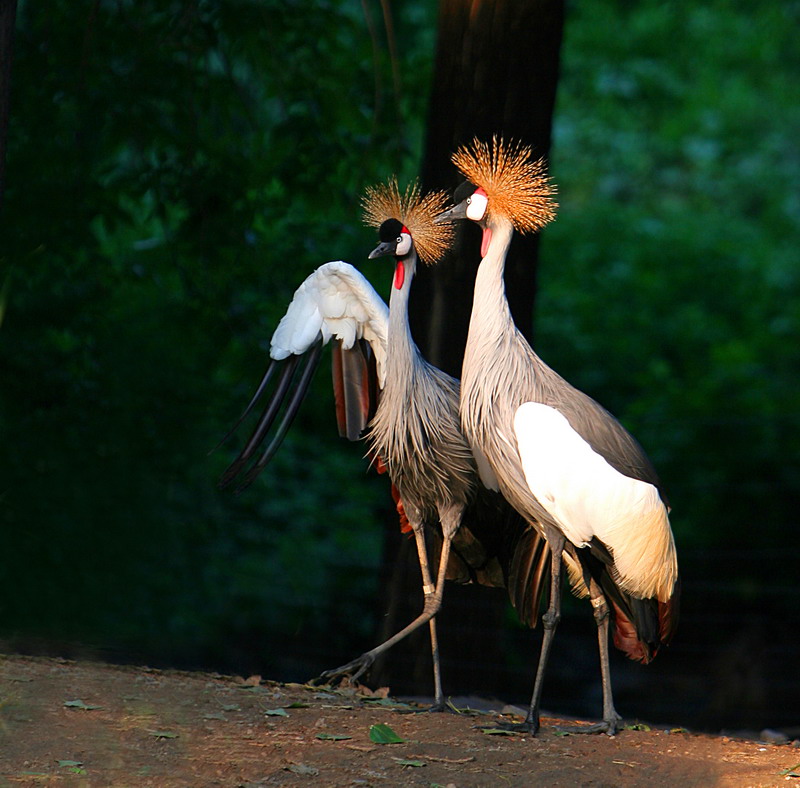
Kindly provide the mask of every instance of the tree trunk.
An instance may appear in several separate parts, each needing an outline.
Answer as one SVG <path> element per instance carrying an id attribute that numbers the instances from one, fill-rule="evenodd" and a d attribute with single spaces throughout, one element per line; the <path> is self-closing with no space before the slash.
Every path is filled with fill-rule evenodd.
<path id="1" fill-rule="evenodd" d="M 424 189 L 453 189 L 462 179 L 449 159 L 457 147 L 477 137 L 487 141 L 495 134 L 530 145 L 538 157 L 549 153 L 564 15 L 564 0 L 440 0 L 437 51 L 421 177 Z M 410 305 L 412 333 L 427 359 L 459 378 L 469 321 L 475 275 L 479 261 L 479 229 L 465 221 L 458 226 L 456 243 L 448 256 L 435 267 L 418 269 Z M 501 646 L 506 596 L 473 586 L 448 584 L 438 622 L 445 692 L 503 691 Z M 382 635 L 390 636 L 422 609 L 421 583 L 413 543 L 402 539 L 394 522 L 386 533 L 381 587 L 387 595 Z M 373 682 L 390 685 L 395 692 L 429 695 L 431 690 L 429 645 L 426 627 L 395 647 L 373 669 Z M 518 328 L 531 339 L 536 282 L 538 237 L 515 236 L 509 251 L 505 274 L 508 298 Z"/>

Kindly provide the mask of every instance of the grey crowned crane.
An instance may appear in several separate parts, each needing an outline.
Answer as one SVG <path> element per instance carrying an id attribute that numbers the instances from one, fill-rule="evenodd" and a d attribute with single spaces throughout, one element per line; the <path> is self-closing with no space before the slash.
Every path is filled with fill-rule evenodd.
<path id="1" fill-rule="evenodd" d="M 434 616 L 441 608 L 445 579 L 505 587 L 522 621 L 535 627 L 539 602 L 549 563 L 546 544 L 502 498 L 482 482 L 475 459 L 459 428 L 459 382 L 425 361 L 411 337 L 407 309 L 410 289 L 418 261 L 433 262 L 445 251 L 453 234 L 450 225 L 433 223 L 447 202 L 443 193 L 421 196 L 416 183 L 401 193 L 394 179 L 386 185 L 368 190 L 363 201 L 366 222 L 378 228 L 380 242 L 369 257 L 391 256 L 396 261 L 388 309 L 364 277 L 345 262 L 331 262 L 320 267 L 301 284 L 271 340 L 272 365 L 234 430 L 261 398 L 276 367 L 286 365 L 251 438 L 220 481 L 224 487 L 242 475 L 242 487 L 250 483 L 275 453 L 303 399 L 323 345 L 335 338 L 334 383 L 340 432 L 352 439 L 366 438 L 371 458 L 388 471 L 401 514 L 414 534 L 422 577 L 424 609 L 416 619 L 384 642 L 341 667 L 323 673 L 320 679 L 331 681 L 347 676 L 354 680 L 372 665 L 376 657 L 425 623 L 429 623 L 434 668 L 435 710 L 445 709 Z M 435 583 L 430 573 L 424 529 L 435 529 L 442 542 Z M 262 457 L 246 468 L 270 432 L 285 401 L 284 414 Z M 296 366 L 305 365 L 293 389 Z"/>
<path id="2" fill-rule="evenodd" d="M 655 470 L 637 441 L 608 411 L 560 377 L 533 350 L 512 321 L 503 281 L 505 260 L 513 232 L 535 232 L 555 217 L 554 188 L 545 173 L 543 160 L 534 161 L 530 149 L 494 138 L 490 144 L 477 141 L 459 149 L 452 159 L 467 181 L 455 192 L 455 206 L 441 216 L 440 220 L 468 219 L 480 224 L 483 234 L 461 382 L 460 408 L 462 429 L 471 446 L 484 455 L 498 481 L 500 492 L 546 539 L 551 551 L 550 605 L 543 617 L 543 640 L 530 708 L 522 729 L 535 734 L 539 727 L 539 708 L 544 674 L 560 611 L 562 556 L 576 593 L 590 598 L 597 624 L 603 694 L 603 721 L 577 731 L 615 733 L 620 718 L 614 707 L 609 669 L 608 641 L 609 615 L 615 617 L 614 643 L 632 658 L 647 663 L 673 635 L 678 615 L 679 580 L 675 545 L 668 517 L 668 505 Z"/>

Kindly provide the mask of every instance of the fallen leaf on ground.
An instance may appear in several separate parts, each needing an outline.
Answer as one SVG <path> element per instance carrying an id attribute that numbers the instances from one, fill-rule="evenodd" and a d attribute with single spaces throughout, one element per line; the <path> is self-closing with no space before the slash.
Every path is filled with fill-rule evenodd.
<path id="1" fill-rule="evenodd" d="M 370 740 L 378 744 L 383 744 L 404 743 L 406 740 L 401 737 L 389 726 L 383 723 L 374 724 L 370 727 L 369 736 Z"/>
<path id="2" fill-rule="evenodd" d="M 80 698 L 75 700 L 67 701 L 64 702 L 64 706 L 68 708 L 74 708 L 84 710 L 91 710 L 102 709 L 103 707 L 99 705 L 85 704 Z"/>
<path id="3" fill-rule="evenodd" d="M 424 761 L 411 759 L 393 758 L 397 763 L 399 765 L 405 768 L 412 767 L 417 767 L 415 768 L 423 767 L 427 765 Z"/>
<path id="4" fill-rule="evenodd" d="M 149 731 L 150 735 L 151 735 L 158 739 L 175 739 L 179 737 L 179 734 L 169 731 Z"/>

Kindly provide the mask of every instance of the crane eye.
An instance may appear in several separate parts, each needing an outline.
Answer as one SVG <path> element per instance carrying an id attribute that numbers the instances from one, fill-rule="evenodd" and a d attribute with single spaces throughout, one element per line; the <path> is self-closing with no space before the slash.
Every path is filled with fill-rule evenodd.
<path id="1" fill-rule="evenodd" d="M 403 239 L 402 236 L 398 236 L 396 240 L 397 244 L 398 244 L 402 243 Z"/>
<path id="2" fill-rule="evenodd" d="M 466 200 L 466 204 L 469 205 L 472 203 L 472 197 L 468 197 Z"/>

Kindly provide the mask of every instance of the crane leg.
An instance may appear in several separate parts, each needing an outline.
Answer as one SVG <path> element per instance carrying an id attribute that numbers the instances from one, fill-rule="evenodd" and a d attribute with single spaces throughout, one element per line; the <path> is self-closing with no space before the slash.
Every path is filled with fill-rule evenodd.
<path id="1" fill-rule="evenodd" d="M 607 602 L 604 595 L 598 589 L 600 605 L 596 604 L 595 597 L 592 597 L 592 601 L 597 627 L 603 697 L 603 722 L 599 724 L 597 732 L 603 732 L 609 735 L 615 735 L 618 724 L 623 718 L 615 711 L 610 674 L 609 655 L 609 630 L 610 614 Z"/>
<path id="2" fill-rule="evenodd" d="M 590 598 L 594 611 L 594 616 L 597 627 L 598 642 L 603 696 L 603 721 L 587 726 L 559 726 L 560 730 L 571 733 L 605 733 L 611 736 L 615 735 L 622 717 L 617 713 L 614 706 L 610 672 L 609 650 L 608 637 L 609 633 L 610 613 L 606 598 L 600 587 L 594 580 L 587 576 L 584 579 L 590 592 Z"/>
<path id="3" fill-rule="evenodd" d="M 443 711 L 447 709 L 442 689 L 438 642 L 435 625 L 435 616 L 441 608 L 447 566 L 452 538 L 461 520 L 461 509 L 451 512 L 442 512 L 440 516 L 442 522 L 443 540 L 435 587 L 432 582 L 421 520 L 414 509 L 406 502 L 406 512 L 415 535 L 423 583 L 424 603 L 423 611 L 411 623 L 379 645 L 348 663 L 337 668 L 324 672 L 313 681 L 318 682 L 329 682 L 346 677 L 355 682 L 374 662 L 376 658 L 424 624 L 429 622 L 434 670 L 435 698 L 431 711 Z"/>
<path id="4" fill-rule="evenodd" d="M 550 549 L 551 570 L 549 607 L 542 617 L 543 629 L 543 638 L 530 706 L 525 720 L 521 723 L 500 723 L 494 727 L 536 735 L 540 727 L 540 704 L 545 674 L 555 632 L 561 617 L 561 578 L 563 565 L 562 556 L 566 541 L 561 532 L 547 533 L 547 543 Z"/>
<path id="5" fill-rule="evenodd" d="M 555 632 L 561 617 L 561 579 L 563 564 L 562 555 L 566 539 L 559 533 L 556 537 L 547 538 L 551 551 L 551 570 L 550 599 L 548 609 L 542 617 L 543 629 L 543 638 L 530 707 L 525 720 L 519 727 L 535 736 L 540 726 L 540 704 L 545 674 Z"/>
<path id="6" fill-rule="evenodd" d="M 444 700 L 441 677 L 440 657 L 435 615 L 429 620 L 429 626 L 433 668 L 435 699 L 431 710 L 444 710 Z M 435 594 L 436 590 L 431 577 L 423 529 L 415 527 L 414 531 L 423 585 L 423 593 L 426 605 L 430 596 Z M 441 603 L 442 593 L 439 600 L 439 608 Z M 444 544 L 441 552 L 444 554 Z M 440 559 L 440 569 L 443 564 Z"/>

